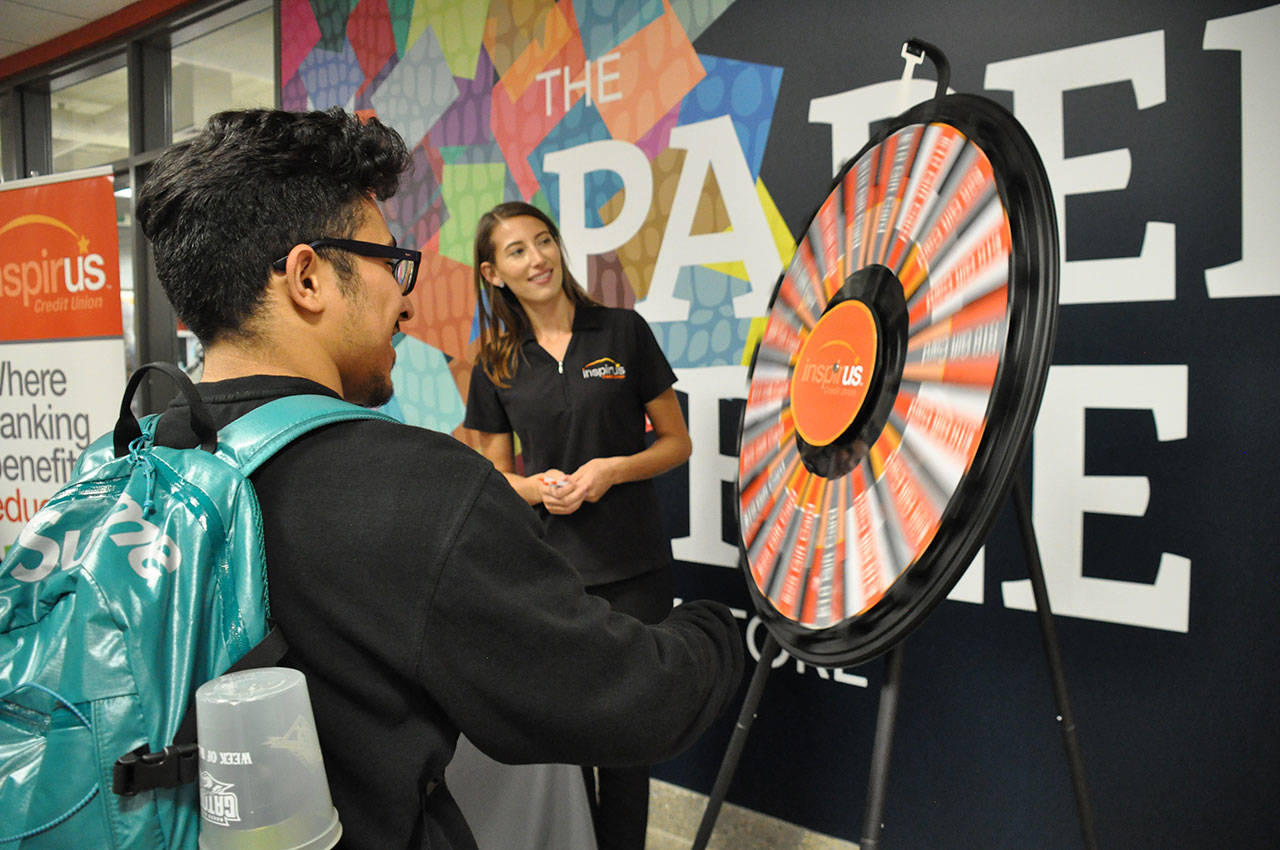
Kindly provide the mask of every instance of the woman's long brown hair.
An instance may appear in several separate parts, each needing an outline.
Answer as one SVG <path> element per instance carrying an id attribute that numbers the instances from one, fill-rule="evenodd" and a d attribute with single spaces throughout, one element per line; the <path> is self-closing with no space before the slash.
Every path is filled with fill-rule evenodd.
<path id="1" fill-rule="evenodd" d="M 473 278 L 476 292 L 480 340 L 479 361 L 485 373 L 496 385 L 505 387 L 514 375 L 518 348 L 523 339 L 531 333 L 531 325 L 524 310 L 509 287 L 495 287 L 485 279 L 481 272 L 482 263 L 495 264 L 496 247 L 493 243 L 493 231 L 502 221 L 521 216 L 531 216 L 544 223 L 559 248 L 562 273 L 562 289 L 575 306 L 596 304 L 572 275 L 565 260 L 565 250 L 558 227 L 548 215 L 532 205 L 521 202 L 507 202 L 494 207 L 483 215 L 478 222 L 474 242 Z"/>

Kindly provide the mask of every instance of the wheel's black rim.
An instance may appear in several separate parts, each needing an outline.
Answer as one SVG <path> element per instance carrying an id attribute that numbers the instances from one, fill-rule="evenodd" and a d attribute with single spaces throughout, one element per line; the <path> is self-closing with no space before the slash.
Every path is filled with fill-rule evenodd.
<path id="1" fill-rule="evenodd" d="M 809 663 L 852 667 L 889 649 L 923 620 L 958 581 L 987 534 L 1018 466 L 1039 406 L 1051 355 L 1057 304 L 1058 244 L 1053 202 L 1043 165 L 1026 132 L 1008 111 L 982 96 L 951 95 L 919 104 L 893 121 L 839 172 L 775 288 L 761 344 L 753 357 L 739 448 L 738 498 L 741 563 L 756 610 L 784 649 Z M 850 381 L 864 375 L 871 375 L 864 400 L 851 402 L 855 390 L 820 386 L 828 369 Z M 863 335 L 857 316 L 872 315 L 875 329 Z M 856 346 L 837 341 L 847 328 L 857 330 Z M 867 309 L 840 305 L 861 300 Z"/>

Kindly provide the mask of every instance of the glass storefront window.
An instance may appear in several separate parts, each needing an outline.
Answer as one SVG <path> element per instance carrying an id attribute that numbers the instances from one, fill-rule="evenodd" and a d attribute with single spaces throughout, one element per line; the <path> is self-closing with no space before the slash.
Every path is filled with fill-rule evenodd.
<path id="1" fill-rule="evenodd" d="M 239 0 L 227 2 L 176 5 L 200 6 L 124 38 L 113 39 L 82 58 L 77 58 L 49 72 L 14 80 L 9 87 L 0 88 L 0 158 L 4 175 L 16 179 L 47 170 L 65 172 L 105 165 L 114 165 L 121 286 L 121 304 L 127 365 L 131 371 L 142 359 L 171 359 L 198 375 L 203 353 L 195 337 L 180 324 L 174 328 L 153 269 L 133 255 L 136 233 L 130 177 L 144 175 L 161 147 L 194 136 L 212 113 L 229 108 L 272 107 L 277 103 L 275 0 Z M 42 137 L 47 103 L 49 136 Z M 162 65 L 166 51 L 170 65 L 168 79 Z M 141 143 L 145 150 L 132 150 L 133 143 Z M 131 89 L 140 99 L 130 103 Z"/>
<path id="2" fill-rule="evenodd" d="M 274 21 L 270 3 L 265 8 L 239 20 L 181 43 L 176 42 L 171 46 L 173 140 L 177 142 L 196 134 L 209 116 L 219 111 L 232 108 L 273 107 L 275 103 L 274 46 Z"/>
<path id="3" fill-rule="evenodd" d="M 122 56 L 114 69 L 85 78 L 77 76 L 61 86 L 56 80 L 50 87 L 50 122 L 52 137 L 52 159 L 54 172 L 64 172 L 113 162 L 129 157 L 129 127 L 127 73 Z"/>
<path id="4" fill-rule="evenodd" d="M 120 289 L 123 335 L 125 347 L 126 374 L 130 374 L 138 365 L 137 339 L 136 332 L 133 264 L 133 240 L 132 189 L 130 185 L 128 172 L 117 172 L 114 176 L 114 190 L 117 225 L 120 274 Z"/>

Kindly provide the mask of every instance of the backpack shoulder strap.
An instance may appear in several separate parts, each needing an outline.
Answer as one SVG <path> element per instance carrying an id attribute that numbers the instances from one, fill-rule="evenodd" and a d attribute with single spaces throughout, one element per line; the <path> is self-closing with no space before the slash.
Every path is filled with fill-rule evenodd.
<path id="1" fill-rule="evenodd" d="M 295 395 L 276 399 L 260 406 L 233 421 L 218 432 L 217 454 L 238 467 L 246 477 L 283 447 L 304 434 L 329 424 L 358 419 L 381 419 L 392 422 L 398 422 L 393 416 L 324 395 Z"/>
<path id="2" fill-rule="evenodd" d="M 238 418 L 217 432 L 217 455 L 236 467 L 247 477 L 276 452 L 301 435 L 329 424 L 358 419 L 382 419 L 397 423 L 394 417 L 325 395 L 294 395 L 273 400 Z M 113 790 L 116 794 L 130 796 L 150 789 L 174 787 L 193 781 L 197 772 L 195 695 L 193 690 L 185 714 L 173 737 L 173 743 L 154 753 L 145 745 L 117 759 L 113 767 Z M 289 647 L 279 629 L 272 627 L 264 639 L 253 647 L 226 672 L 230 672 L 276 665 L 284 656 Z"/>

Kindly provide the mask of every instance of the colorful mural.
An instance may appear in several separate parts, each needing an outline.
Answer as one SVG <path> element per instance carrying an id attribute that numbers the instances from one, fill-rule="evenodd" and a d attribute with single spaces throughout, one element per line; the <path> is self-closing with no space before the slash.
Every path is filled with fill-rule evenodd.
<path id="1" fill-rule="evenodd" d="M 399 195 L 383 207 L 399 244 L 419 246 L 426 255 L 414 298 L 417 315 L 404 331 L 396 377 L 401 413 L 412 423 L 457 433 L 476 342 L 470 262 L 473 225 L 484 211 L 503 200 L 528 200 L 560 221 L 575 273 L 602 303 L 640 308 L 676 368 L 743 364 L 777 274 L 789 259 L 795 243 L 759 175 L 782 77 L 782 68 L 696 53 L 691 42 L 732 0 L 648 0 L 620 5 L 609 0 L 490 0 L 284 0 L 281 6 L 283 106 L 291 110 L 340 106 L 376 116 L 402 133 L 415 158 Z M 693 126 L 717 131 L 715 150 L 680 133 Z M 746 192 L 750 212 L 729 215 L 725 197 Z M 663 304 L 652 316 L 644 307 L 655 281 Z M 577 161 L 569 164 L 555 155 L 571 148 Z M 748 240 L 757 260 L 744 263 Z"/>
<path id="2" fill-rule="evenodd" d="M 1263 530 L 1280 509 L 1273 481 L 1280 396 L 1257 378 L 1274 373 L 1280 285 L 1273 158 L 1280 1 L 1205 0 L 1199 3 L 960 0 L 950 4 L 779 0 L 281 0 L 283 105 L 292 109 L 340 106 L 379 115 L 413 147 L 414 168 L 386 212 L 398 237 L 426 251 L 413 318 L 399 343 L 395 408 L 410 423 L 458 434 L 475 346 L 470 235 L 479 212 L 504 199 L 525 199 L 556 216 L 566 239 L 570 268 L 602 302 L 635 307 L 649 321 L 672 364 L 694 447 L 689 462 L 656 482 L 675 557 L 678 596 L 721 599 L 738 612 L 755 659 L 766 635 L 739 567 L 738 457 L 748 361 L 775 285 L 841 165 L 905 108 L 933 95 L 937 75 L 926 66 L 906 80 L 901 45 L 912 36 L 937 44 L 949 58 L 953 91 L 990 98 L 1013 112 L 1040 150 L 1053 192 L 1062 262 L 1056 343 L 1024 475 L 1103 844 L 1130 848 L 1275 846 L 1280 814 L 1267 794 L 1280 778 L 1280 736 L 1268 718 L 1280 696 L 1275 544 Z M 1007 508 L 953 592 L 911 636 L 884 820 L 895 847 L 1079 847 L 1080 833 L 1014 512 Z M 728 801 L 839 837 L 858 841 L 883 665 L 831 670 L 790 659 L 777 661 Z M 726 750 L 735 718 L 727 716 L 656 776 L 705 793 Z"/>

